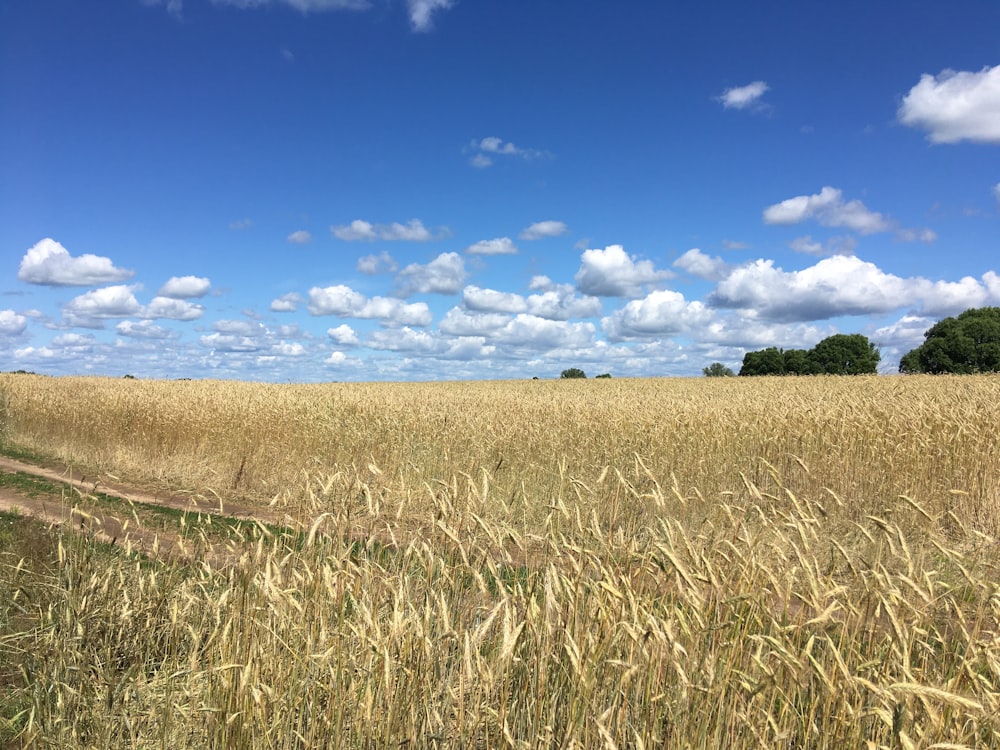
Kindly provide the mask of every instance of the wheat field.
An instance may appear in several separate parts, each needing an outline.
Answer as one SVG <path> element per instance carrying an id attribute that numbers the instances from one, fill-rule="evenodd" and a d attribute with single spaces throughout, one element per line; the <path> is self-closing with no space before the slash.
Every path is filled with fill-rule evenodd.
<path id="1" fill-rule="evenodd" d="M 0 566 L 0 656 L 8 666 L 9 698 L 0 700 L 0 733 L 35 747 L 295 747 L 630 748 L 789 747 L 951 748 L 1000 746 L 1000 547 L 999 377 L 748 378 L 396 384 L 271 385 L 201 381 L 174 382 L 0 375 L 0 423 L 4 450 L 56 461 L 144 486 L 229 499 L 282 515 L 282 525 L 252 525 L 223 543 L 190 531 L 185 559 L 152 558 L 59 528 L 43 533 L 51 554 L 27 556 L 15 537 Z M 224 543 L 228 556 L 211 558 L 205 550 Z"/>

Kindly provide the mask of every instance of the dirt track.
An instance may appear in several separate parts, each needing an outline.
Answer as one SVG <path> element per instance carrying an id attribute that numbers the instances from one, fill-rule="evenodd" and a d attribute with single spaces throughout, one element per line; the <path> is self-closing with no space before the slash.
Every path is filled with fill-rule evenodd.
<path id="1" fill-rule="evenodd" d="M 91 494 L 97 492 L 135 504 L 139 511 L 143 505 L 166 507 L 198 513 L 281 524 L 289 520 L 275 513 L 268 513 L 262 509 L 217 501 L 211 504 L 203 498 L 167 493 L 150 493 L 103 478 L 87 477 L 68 468 L 43 467 L 0 456 L 0 472 L 26 474 L 59 484 L 64 488 L 57 492 L 20 491 L 15 487 L 0 487 L 0 511 L 14 511 L 50 524 L 67 524 L 93 534 L 103 541 L 125 545 L 162 557 L 185 552 L 178 548 L 178 530 L 154 531 L 144 528 L 126 514 L 96 507 L 91 503 L 79 503 Z M 80 508 L 81 504 L 88 506 L 86 511 Z"/>

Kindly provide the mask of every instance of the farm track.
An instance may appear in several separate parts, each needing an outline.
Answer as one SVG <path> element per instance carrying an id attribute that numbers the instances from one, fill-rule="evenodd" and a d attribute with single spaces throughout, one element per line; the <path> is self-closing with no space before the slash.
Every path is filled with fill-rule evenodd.
<path id="1" fill-rule="evenodd" d="M 51 464 L 43 466 L 0 456 L 0 473 L 31 478 L 27 481 L 0 487 L 0 511 L 19 513 L 50 525 L 56 525 L 91 534 L 103 542 L 128 546 L 147 555 L 165 559 L 187 558 L 191 549 L 181 543 L 182 531 L 180 524 L 159 524 L 156 529 L 148 522 L 158 510 L 167 509 L 189 513 L 196 517 L 208 515 L 214 518 L 293 527 L 297 524 L 291 517 L 256 507 L 217 500 L 212 502 L 201 496 L 144 490 L 104 477 L 90 477 L 70 467 Z M 216 562 L 234 559 L 236 552 L 229 544 L 229 551 L 216 550 L 212 556 L 221 558 Z M 110 507 L 100 496 L 124 502 L 123 507 Z M 34 487 L 31 479 L 42 480 Z"/>

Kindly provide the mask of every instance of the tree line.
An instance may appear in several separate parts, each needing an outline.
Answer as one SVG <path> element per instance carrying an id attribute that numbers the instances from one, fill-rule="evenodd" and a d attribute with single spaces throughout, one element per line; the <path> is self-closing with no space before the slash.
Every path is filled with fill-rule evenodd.
<path id="1" fill-rule="evenodd" d="M 1000 306 L 969 309 L 957 316 L 943 319 L 924 333 L 925 342 L 904 355 L 899 362 L 899 373 L 960 374 L 1000 372 Z M 856 374 L 875 374 L 881 358 L 878 349 L 862 334 L 837 334 L 821 341 L 811 350 L 769 348 L 745 353 L 739 376 L 767 375 Z M 733 370 L 716 361 L 702 370 L 703 374 L 710 377 L 733 376 Z"/>

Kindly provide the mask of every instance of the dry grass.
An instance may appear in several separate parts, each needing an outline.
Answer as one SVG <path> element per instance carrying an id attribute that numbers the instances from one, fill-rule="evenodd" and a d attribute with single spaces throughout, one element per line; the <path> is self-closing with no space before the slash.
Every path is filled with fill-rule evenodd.
<path id="1" fill-rule="evenodd" d="M 997 537 L 1000 478 L 994 438 L 1000 431 L 1000 378 L 836 378 L 299 386 L 52 379 L 0 377 L 8 443 L 123 477 L 286 506 L 301 519 L 301 529 L 282 534 L 259 529 L 233 548 L 240 561 L 223 568 L 152 561 L 69 534 L 58 534 L 52 566 L 0 559 L 0 586 L 19 591 L 33 625 L 0 634 L 0 646 L 24 667 L 15 723 L 22 739 L 40 747 L 988 747 L 1000 745 L 1000 605 Z"/>

